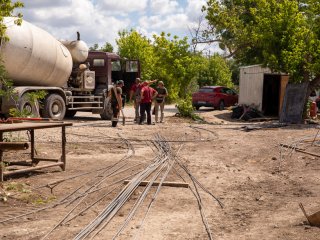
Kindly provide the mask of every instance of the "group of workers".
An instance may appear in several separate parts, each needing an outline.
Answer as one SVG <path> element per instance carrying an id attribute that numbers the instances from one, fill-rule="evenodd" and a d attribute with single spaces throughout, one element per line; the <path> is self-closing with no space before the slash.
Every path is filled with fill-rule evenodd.
<path id="1" fill-rule="evenodd" d="M 164 111 L 165 99 L 168 95 L 168 92 L 164 85 L 163 81 L 152 80 L 150 81 L 144 81 L 142 82 L 140 78 L 136 78 L 135 83 L 131 86 L 129 98 L 129 102 L 133 101 L 135 110 L 135 115 L 134 122 L 135 122 L 141 125 L 146 121 L 148 125 L 153 124 L 151 116 L 152 106 L 153 99 L 155 100 L 154 104 L 154 108 L 155 122 L 158 123 L 158 122 L 163 123 L 164 121 Z M 119 117 L 119 113 L 122 108 L 122 101 L 121 96 L 122 92 L 122 88 L 124 84 L 123 80 L 118 80 L 116 85 L 111 92 L 111 104 L 113 112 L 112 126 L 115 127 L 117 123 Z M 157 87 L 153 89 L 150 85 L 157 82 Z M 160 120 L 159 117 L 159 111 L 160 113 Z"/>

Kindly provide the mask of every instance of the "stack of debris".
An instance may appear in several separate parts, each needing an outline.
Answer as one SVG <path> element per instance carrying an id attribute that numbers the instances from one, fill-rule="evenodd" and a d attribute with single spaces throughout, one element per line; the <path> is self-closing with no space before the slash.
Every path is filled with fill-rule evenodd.
<path id="1" fill-rule="evenodd" d="M 260 111 L 255 108 L 251 106 L 245 105 L 237 105 L 239 106 L 235 106 L 232 110 L 232 113 L 231 118 L 236 119 L 244 120 L 247 121 L 254 118 L 262 118 L 265 116 Z"/>

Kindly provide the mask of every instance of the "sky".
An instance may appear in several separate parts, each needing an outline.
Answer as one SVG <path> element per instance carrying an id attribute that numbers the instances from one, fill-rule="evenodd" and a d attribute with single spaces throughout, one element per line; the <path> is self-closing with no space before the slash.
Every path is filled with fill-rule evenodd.
<path id="1" fill-rule="evenodd" d="M 76 32 L 79 31 L 82 39 L 90 46 L 97 43 L 101 46 L 107 41 L 116 47 L 115 39 L 118 37 L 118 31 L 125 29 L 129 30 L 134 29 L 147 37 L 151 38 L 153 34 L 159 34 L 163 31 L 181 37 L 187 36 L 191 39 L 190 30 L 198 25 L 199 18 L 204 15 L 201 11 L 202 6 L 206 4 L 206 0 L 23 0 L 25 7 L 17 10 L 23 14 L 25 20 L 33 24 L 46 30 L 58 39 L 72 40 L 76 39 Z"/>

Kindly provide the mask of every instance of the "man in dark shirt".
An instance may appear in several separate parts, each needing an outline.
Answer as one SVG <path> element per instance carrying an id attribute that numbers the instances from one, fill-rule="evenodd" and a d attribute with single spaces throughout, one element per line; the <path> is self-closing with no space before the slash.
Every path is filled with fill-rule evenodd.
<path id="1" fill-rule="evenodd" d="M 111 105 L 113 112 L 112 123 L 112 127 L 116 127 L 118 122 L 119 116 L 120 111 L 123 105 L 122 102 L 122 96 L 121 98 L 122 92 L 122 87 L 124 86 L 124 82 L 123 80 L 119 80 L 115 83 L 117 84 L 111 90 Z"/>
<path id="2" fill-rule="evenodd" d="M 168 92 L 164 85 L 163 81 L 159 81 L 156 90 L 158 93 L 156 97 L 155 106 L 155 121 L 158 122 L 159 108 L 160 108 L 161 115 L 160 116 L 160 122 L 162 123 L 164 120 L 164 111 L 165 97 L 169 96 L 168 95 Z"/>

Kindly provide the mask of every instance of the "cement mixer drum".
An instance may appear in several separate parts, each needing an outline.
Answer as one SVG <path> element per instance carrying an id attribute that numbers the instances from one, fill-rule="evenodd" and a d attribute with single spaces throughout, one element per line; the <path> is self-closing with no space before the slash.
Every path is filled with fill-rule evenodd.
<path id="1" fill-rule="evenodd" d="M 24 85 L 37 86 L 50 86 L 61 87 L 66 84 L 72 70 L 72 57 L 68 49 L 51 35 L 47 32 L 23 20 L 21 25 L 19 26 L 14 23 L 15 18 L 7 17 L 3 19 L 7 27 L 6 33 L 10 40 L 7 42 L 1 42 L 0 51 L 1 58 L 10 78 L 13 80 L 15 85 L 20 86 Z"/>

